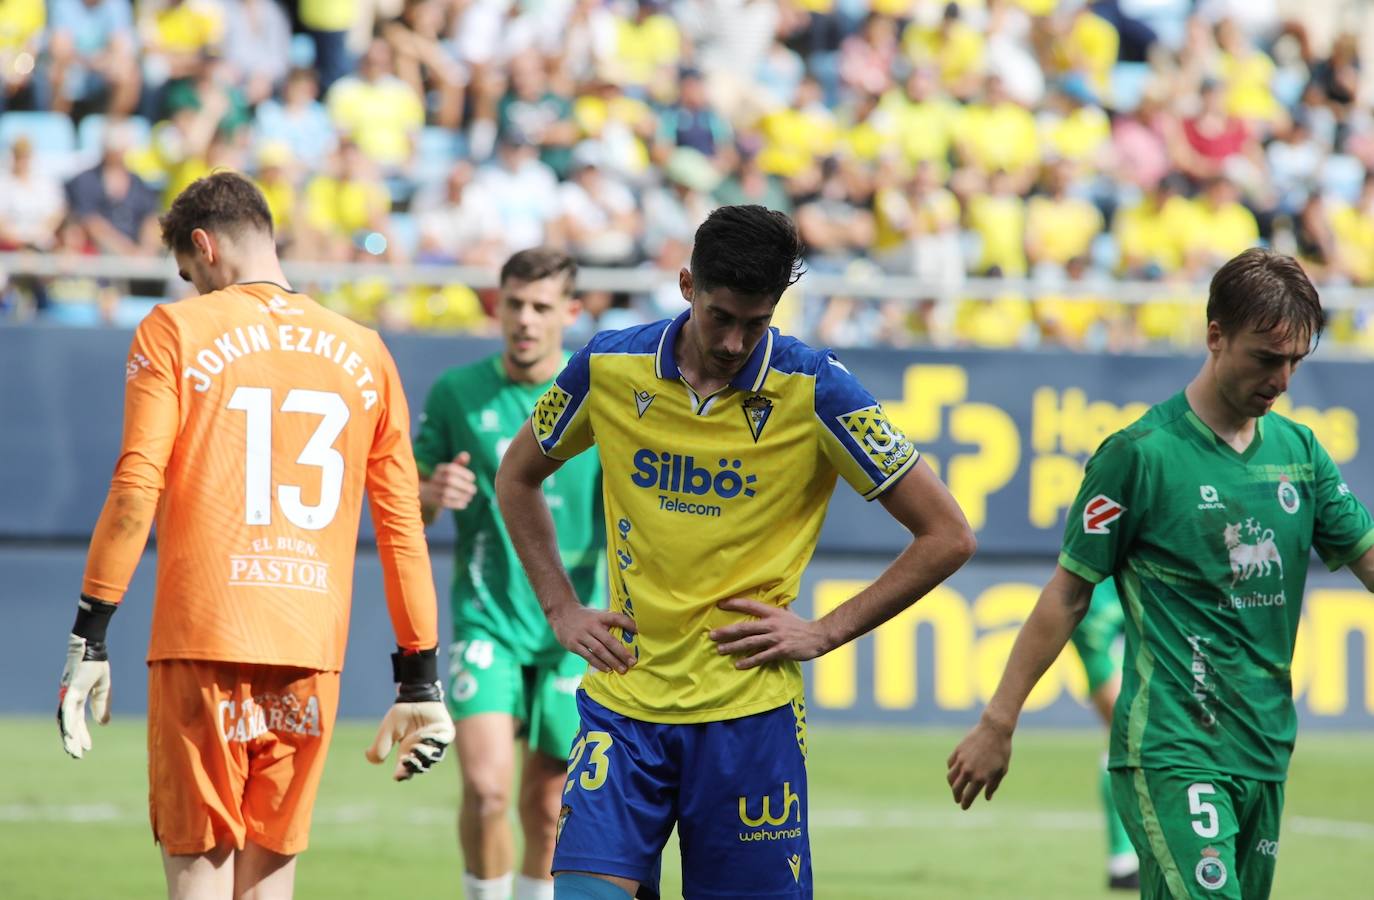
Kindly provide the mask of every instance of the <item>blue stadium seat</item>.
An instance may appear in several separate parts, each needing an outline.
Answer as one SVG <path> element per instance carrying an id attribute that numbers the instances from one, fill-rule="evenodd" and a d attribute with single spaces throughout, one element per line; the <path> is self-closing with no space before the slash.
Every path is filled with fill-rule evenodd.
<path id="1" fill-rule="evenodd" d="M 50 305 L 43 313 L 44 321 L 68 326 L 85 327 L 96 327 L 104 324 L 101 317 L 99 306 L 95 302 L 87 303 L 64 302 Z"/>
<path id="2" fill-rule="evenodd" d="M 77 142 L 79 151 L 86 156 L 99 156 L 108 119 L 104 114 L 92 114 L 84 117 L 77 128 Z M 141 116 L 130 116 L 125 122 L 135 132 L 135 146 L 146 146 L 151 140 L 152 127 L 148 120 Z"/>
<path id="3" fill-rule="evenodd" d="M 1113 68 L 1111 75 L 1111 101 L 1113 109 L 1118 112 L 1129 113 L 1138 108 L 1151 76 L 1150 64 L 1134 62 L 1119 62 Z"/>
<path id="4" fill-rule="evenodd" d="M 289 59 L 291 66 L 299 68 L 313 68 L 315 63 L 316 50 L 314 41 L 308 33 L 297 33 L 292 38 L 289 51 Z"/>
<path id="5" fill-rule="evenodd" d="M 1173 50 L 1177 50 L 1182 46 L 1186 33 L 1186 22 L 1193 9 L 1193 0 L 1121 0 L 1120 9 L 1127 15 L 1142 21 L 1154 29 L 1162 44 Z"/>
<path id="6" fill-rule="evenodd" d="M 0 145 L 7 148 L 21 135 L 28 137 L 33 146 L 36 157 L 67 156 L 76 150 L 76 134 L 70 117 L 60 113 L 41 111 L 18 111 L 0 114 Z"/>
<path id="7" fill-rule="evenodd" d="M 1106 273 L 1115 272 L 1119 262 L 1119 249 L 1113 235 L 1109 232 L 1102 232 L 1093 239 L 1090 251 L 1090 257 L 1094 267 Z"/>
<path id="8" fill-rule="evenodd" d="M 1321 171 L 1321 185 L 1323 193 L 1329 197 L 1353 204 L 1358 201 L 1365 175 L 1365 168 L 1358 158 L 1345 154 L 1333 154 L 1326 159 Z"/>
<path id="9" fill-rule="evenodd" d="M 426 184 L 441 181 L 447 174 L 454 161 L 462 157 L 466 152 L 461 133 L 451 129 L 435 126 L 428 126 L 421 131 L 417 145 L 416 178 L 419 183 Z"/>
<path id="10" fill-rule="evenodd" d="M 408 259 L 413 258 L 418 247 L 419 239 L 419 226 L 413 215 L 407 213 L 393 213 L 390 217 L 390 229 L 392 238 L 395 242 L 400 253 Z"/>
<path id="11" fill-rule="evenodd" d="M 134 328 L 148 315 L 157 304 L 164 302 L 166 298 L 130 295 L 120 298 L 114 309 L 110 323 L 116 327 L 129 328 Z"/>

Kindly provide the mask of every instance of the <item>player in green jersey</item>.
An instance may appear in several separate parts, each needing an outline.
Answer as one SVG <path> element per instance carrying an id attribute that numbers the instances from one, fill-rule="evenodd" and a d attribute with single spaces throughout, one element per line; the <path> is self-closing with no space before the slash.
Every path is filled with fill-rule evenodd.
<path id="1" fill-rule="evenodd" d="M 1109 729 L 1121 686 L 1121 642 L 1124 635 L 1124 618 L 1113 580 L 1107 579 L 1099 583 L 1093 591 L 1089 608 L 1070 637 L 1086 673 L 1090 702 Z M 1110 889 L 1133 890 L 1139 887 L 1138 859 L 1116 808 L 1104 754 L 1100 774 L 1100 790 L 1108 841 L 1108 885 Z"/>
<path id="2" fill-rule="evenodd" d="M 578 727 L 575 693 L 586 664 L 558 644 L 520 567 L 494 500 L 493 481 L 502 455 L 566 360 L 561 337 L 580 309 L 572 295 L 577 263 L 562 251 L 540 248 L 515 253 L 501 270 L 498 314 L 504 341 L 504 351 L 473 364 L 447 370 L 430 390 L 415 445 L 425 519 L 432 522 L 441 508 L 452 510 L 457 529 L 456 562 L 451 597 L 455 640 L 450 651 L 451 682 L 446 696 L 457 728 L 456 744 L 463 782 L 458 832 L 465 863 L 464 895 L 472 900 L 510 897 L 513 883 L 515 900 L 552 897 L 550 868 L 567 755 Z M 581 604 L 604 607 L 605 538 L 598 458 L 590 453 L 565 466 L 544 487 L 557 530 L 559 550 Z M 525 841 L 520 874 L 512 876 L 515 857 L 508 810 L 516 763 L 516 735 L 526 740 L 517 809 Z"/>
<path id="3" fill-rule="evenodd" d="M 1331 569 L 1347 566 L 1374 592 L 1374 522 L 1308 428 L 1269 411 L 1321 334 L 1325 319 L 1315 290 L 1294 259 L 1254 248 L 1225 264 L 1213 278 L 1208 301 L 1207 358 L 1199 375 L 1183 390 L 1104 442 L 1091 459 L 1067 525 L 1058 567 L 1018 637 L 1000 684 L 976 726 L 950 756 L 948 778 L 956 801 L 968 809 L 981 790 L 990 799 L 1008 769 L 1014 725 L 1028 693 L 1058 655 L 1089 604 L 1093 584 L 1114 577 L 1127 616 L 1122 692 L 1116 705 L 1109 758 L 1114 796 L 1138 854 L 1143 898 L 1268 898 L 1278 852 L 1284 781 L 1296 734 L 1291 665 L 1309 557 L 1313 549 Z"/>

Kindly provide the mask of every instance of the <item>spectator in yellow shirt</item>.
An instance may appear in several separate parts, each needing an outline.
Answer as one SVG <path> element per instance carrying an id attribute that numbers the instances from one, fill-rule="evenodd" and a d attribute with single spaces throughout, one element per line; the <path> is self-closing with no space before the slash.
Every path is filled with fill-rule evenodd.
<path id="1" fill-rule="evenodd" d="M 1246 121 L 1277 124 L 1287 117 L 1272 88 L 1276 68 L 1271 58 L 1255 46 L 1236 24 L 1234 20 L 1228 18 L 1219 22 L 1216 29 L 1216 39 L 1221 51 L 1218 60 L 1220 78 L 1226 86 L 1226 109 L 1228 113 Z"/>
<path id="2" fill-rule="evenodd" d="M 45 4 L 39 0 L 0 0 L 0 111 L 4 110 L 14 96 L 26 88 L 32 79 L 41 45 L 46 15 Z"/>
<path id="3" fill-rule="evenodd" d="M 1086 76 L 1099 96 L 1107 96 L 1111 88 L 1110 79 L 1112 69 L 1117 61 L 1119 49 L 1119 35 L 1111 23 L 1092 12 L 1089 4 L 1083 4 L 1075 10 L 1061 39 L 1054 45 L 1054 62 L 1059 73 L 1077 72 Z"/>
<path id="4" fill-rule="evenodd" d="M 1086 175 L 1104 168 L 1112 136 L 1110 120 L 1097 102 L 1097 98 L 1085 78 L 1077 74 L 1070 74 L 1059 81 L 1049 95 L 1047 106 L 1038 123 L 1044 156 L 1068 161 L 1074 164 L 1074 175 Z"/>
<path id="5" fill-rule="evenodd" d="M 1048 169 L 1044 194 L 1033 197 L 1028 203 L 1026 222 L 1026 248 L 1028 261 L 1041 274 L 1052 271 L 1061 272 L 1071 258 L 1089 256 L 1094 238 L 1104 229 L 1102 213 L 1088 200 L 1069 195 L 1074 164 L 1066 160 L 1057 160 Z"/>
<path id="6" fill-rule="evenodd" d="M 327 95 L 326 103 L 331 119 L 341 134 L 349 138 L 387 174 L 404 168 L 412 158 L 418 134 L 424 123 L 424 108 L 422 99 L 413 88 L 394 74 L 392 49 L 384 39 L 378 38 L 372 41 L 359 65 L 356 75 L 347 76 L 336 82 Z"/>
<path id="7" fill-rule="evenodd" d="M 981 255 L 974 269 L 977 274 L 1013 278 L 1023 277 L 1028 269 L 1025 251 L 1026 208 L 1024 200 L 1017 193 L 1012 178 L 1007 172 L 999 170 L 993 173 L 987 183 L 987 191 L 973 194 L 968 204 L 968 224 L 981 240 Z"/>
<path id="8" fill-rule="evenodd" d="M 1231 181 L 1222 176 L 1206 181 L 1203 195 L 1192 203 L 1191 220 L 1183 230 L 1182 256 L 1188 273 L 1195 277 L 1200 277 L 1241 252 L 1259 243 L 1258 225 L 1253 213 L 1239 202 L 1239 191 Z"/>
<path id="9" fill-rule="evenodd" d="M 1177 178 L 1169 177 L 1148 188 L 1138 202 L 1117 211 L 1112 225 L 1119 256 L 1119 272 L 1124 278 L 1141 279 L 1160 279 L 1176 273 L 1182 266 L 1180 236 L 1187 227 L 1192 205 L 1181 195 L 1181 186 Z"/>
<path id="10" fill-rule="evenodd" d="M 1033 183 L 1040 160 L 1036 122 L 1031 113 L 1008 96 L 1000 77 L 993 75 L 987 78 L 983 102 L 968 104 L 959 119 L 954 133 L 960 159 L 967 165 L 985 174 L 1001 169 L 1007 174 L 1015 193 L 1025 193 Z"/>
<path id="11" fill-rule="evenodd" d="M 166 0 L 159 6 L 147 5 L 140 25 L 143 67 L 151 87 L 166 81 L 196 76 L 202 71 L 208 57 L 216 53 L 224 32 L 224 23 L 219 7 L 205 0 Z"/>
<path id="12" fill-rule="evenodd" d="M 764 142 L 756 160 L 764 172 L 784 178 L 791 178 L 801 174 L 835 150 L 839 137 L 839 125 L 831 108 L 824 103 L 821 85 L 815 78 L 808 76 L 800 82 L 794 106 L 769 112 L 758 123 Z"/>
<path id="13" fill-rule="evenodd" d="M 631 90 L 645 90 L 660 77 L 673 77 L 682 58 L 682 38 L 674 18 L 662 12 L 659 0 L 636 0 L 633 18 L 617 18 L 615 24 L 614 51 L 603 63 L 603 77 Z"/>
<path id="14" fill-rule="evenodd" d="M 1374 175 L 1366 174 L 1360 197 L 1357 205 L 1341 204 L 1330 211 L 1331 223 L 1336 245 L 1336 255 L 1341 267 L 1357 285 L 1374 284 Z"/>
<path id="15" fill-rule="evenodd" d="M 371 234 L 380 234 L 383 240 L 372 245 L 384 247 L 385 255 L 395 258 L 397 254 L 394 243 L 387 238 L 391 197 L 385 182 L 377 176 L 375 166 L 357 144 L 345 138 L 328 160 L 325 171 L 307 182 L 304 197 L 304 210 L 298 236 L 302 240 L 302 257 L 321 260 L 345 261 L 353 257 L 355 244 L 365 242 Z"/>
<path id="16" fill-rule="evenodd" d="M 985 68 L 985 40 L 983 34 L 962 20 L 958 3 L 948 3 L 945 8 L 939 24 L 933 28 L 924 26 L 914 20 L 905 27 L 902 38 L 903 51 L 914 66 L 933 65 L 937 69 L 943 89 L 963 101 L 974 96 L 983 80 Z"/>
<path id="17" fill-rule="evenodd" d="M 960 107 L 941 92 L 935 70 L 928 66 L 918 66 L 910 72 L 904 85 L 891 88 L 879 100 L 878 113 L 889 120 L 896 143 L 908 164 L 914 166 L 926 161 L 936 167 L 936 173 L 942 180 L 949 175 L 948 159 L 952 143 L 954 125 L 960 114 Z"/>
<path id="18" fill-rule="evenodd" d="M 260 146 L 257 153 L 258 174 L 255 182 L 263 194 L 272 217 L 275 237 L 279 250 L 290 251 L 294 240 L 297 214 L 296 190 L 290 175 L 293 161 L 289 146 L 281 142 L 267 142 Z"/>

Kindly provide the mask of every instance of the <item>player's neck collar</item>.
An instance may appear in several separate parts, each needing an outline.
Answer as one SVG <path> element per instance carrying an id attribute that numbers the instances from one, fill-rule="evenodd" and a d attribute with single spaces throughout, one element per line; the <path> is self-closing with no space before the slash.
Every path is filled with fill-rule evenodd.
<path id="1" fill-rule="evenodd" d="M 770 327 L 754 349 L 743 367 L 730 382 L 730 386 L 737 389 L 756 393 L 762 389 L 768 373 L 776 334 L 776 330 Z M 690 307 L 667 324 L 660 338 L 655 355 L 655 374 L 661 379 L 676 380 L 681 378 L 681 371 L 677 361 L 675 347 L 680 332 L 690 317 Z"/>
<path id="2" fill-rule="evenodd" d="M 274 281 L 266 280 L 250 280 L 248 281 L 237 282 L 232 286 L 239 286 L 248 287 L 265 285 L 273 287 L 283 292 L 291 294 L 298 294 L 299 292 Z"/>

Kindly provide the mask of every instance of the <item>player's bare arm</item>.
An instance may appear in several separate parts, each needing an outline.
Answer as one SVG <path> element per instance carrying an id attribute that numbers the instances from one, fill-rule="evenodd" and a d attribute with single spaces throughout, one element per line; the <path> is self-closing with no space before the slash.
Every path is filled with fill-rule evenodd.
<path id="1" fill-rule="evenodd" d="M 792 612 L 745 598 L 732 598 L 719 604 L 724 609 L 750 614 L 754 618 L 711 631 L 720 653 L 741 656 L 735 667 L 745 669 L 782 659 L 801 660 L 813 659 L 872 630 L 918 600 L 960 568 L 975 552 L 976 540 L 958 504 L 928 465 L 922 459 L 895 485 L 879 498 L 890 515 L 910 531 L 914 540 L 870 586 L 817 621 L 809 621 Z"/>
<path id="2" fill-rule="evenodd" d="M 442 463 L 436 466 L 428 478 L 421 478 L 419 493 L 424 521 L 427 525 L 433 523 L 441 510 L 465 510 L 476 495 L 477 489 L 475 475 L 468 466 L 470 453 L 462 450 L 450 463 Z"/>
<path id="3" fill-rule="evenodd" d="M 1348 565 L 1351 570 L 1366 588 L 1369 592 L 1374 593 L 1374 547 L 1373 546 Z"/>
<path id="4" fill-rule="evenodd" d="M 495 480 L 497 501 L 511 539 L 542 609 L 560 645 L 585 659 L 599 671 L 625 673 L 634 663 L 634 658 L 621 641 L 611 632 L 612 627 L 633 630 L 634 622 L 624 614 L 582 607 L 561 561 L 553 521 L 542 490 L 542 483 L 561 467 L 561 461 L 547 457 L 540 449 L 530 429 L 524 427 L 518 434 L 504 455 Z"/>
<path id="5" fill-rule="evenodd" d="M 1021 710 L 1031 690 L 1058 657 L 1090 606 L 1093 584 L 1058 565 L 1017 637 L 1001 680 L 979 721 L 948 758 L 948 779 L 955 802 L 968 809 L 981 791 L 989 801 L 1007 772 L 1011 753 L 1011 740 Z"/>

